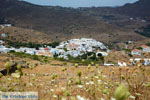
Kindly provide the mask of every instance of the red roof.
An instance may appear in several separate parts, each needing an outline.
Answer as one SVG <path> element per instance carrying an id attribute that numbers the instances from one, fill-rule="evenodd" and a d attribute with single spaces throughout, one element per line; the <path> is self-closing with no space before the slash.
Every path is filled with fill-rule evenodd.
<path id="1" fill-rule="evenodd" d="M 141 52 L 141 50 L 136 49 L 132 50 L 136 52 Z"/>
<path id="2" fill-rule="evenodd" d="M 52 53 L 48 52 L 38 52 L 38 55 L 43 55 L 48 56 L 52 56 Z"/>
<path id="3" fill-rule="evenodd" d="M 144 48 L 148 48 L 148 46 L 147 45 L 143 45 L 140 47 Z"/>
<path id="4" fill-rule="evenodd" d="M 45 48 L 44 50 L 49 50 L 49 48 Z"/>

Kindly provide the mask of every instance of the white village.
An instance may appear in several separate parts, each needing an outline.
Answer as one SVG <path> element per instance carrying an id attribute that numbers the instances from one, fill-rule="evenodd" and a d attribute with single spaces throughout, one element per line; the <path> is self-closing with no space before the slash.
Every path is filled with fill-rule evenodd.
<path id="1" fill-rule="evenodd" d="M 49 46 L 45 47 L 47 48 L 41 47 L 40 46 L 39 50 L 37 50 L 34 48 L 21 47 L 17 49 L 17 48 L 12 47 L 8 48 L 4 45 L 5 42 L 1 40 L 0 43 L 1 44 L 0 47 L 0 52 L 8 53 L 9 52 L 12 50 L 16 52 L 22 52 L 32 55 L 40 55 L 52 57 L 56 54 L 60 56 L 57 57 L 67 59 L 67 55 L 69 55 L 73 57 L 75 57 L 85 54 L 83 53 L 91 52 L 95 52 L 97 54 L 101 53 L 103 57 L 104 56 L 108 56 L 109 49 L 108 51 L 107 47 L 104 44 L 93 39 L 86 38 L 82 38 L 80 39 L 73 39 L 63 42 L 61 42 L 59 46 L 57 46 L 54 48 L 53 48 Z"/>
<path id="2" fill-rule="evenodd" d="M 96 53 L 96 55 L 100 54 L 105 57 L 105 56 L 109 56 L 109 52 L 111 52 L 111 50 L 109 50 L 107 46 L 106 46 L 101 42 L 94 40 L 96 39 L 86 38 L 82 38 L 80 39 L 73 39 L 66 41 L 61 42 L 59 45 L 54 48 L 50 47 L 52 46 L 40 47 L 38 51 L 36 48 L 19 47 L 21 48 L 19 48 L 9 47 L 9 48 L 5 46 L 5 42 L 1 40 L 0 41 L 0 52 L 3 53 L 7 53 L 11 51 L 20 52 L 21 52 L 32 55 L 37 55 L 41 56 L 54 57 L 54 55 L 57 55 L 58 58 L 62 58 L 68 60 L 68 55 L 75 58 L 75 57 L 82 56 L 84 54 L 89 53 L 87 52 L 92 52 Z M 139 63 L 140 63 L 146 66 L 149 65 L 150 65 L 150 59 L 148 58 L 143 58 L 143 53 L 149 53 L 150 51 L 150 47 L 146 45 L 142 45 L 141 48 L 141 50 L 137 49 L 133 49 L 131 52 L 131 53 L 133 56 L 133 57 L 129 59 L 129 61 L 128 65 L 133 66 L 138 64 Z M 117 64 L 116 64 L 104 62 L 103 66 L 118 66 L 125 67 L 127 66 L 127 62 L 121 61 L 119 59 Z"/>

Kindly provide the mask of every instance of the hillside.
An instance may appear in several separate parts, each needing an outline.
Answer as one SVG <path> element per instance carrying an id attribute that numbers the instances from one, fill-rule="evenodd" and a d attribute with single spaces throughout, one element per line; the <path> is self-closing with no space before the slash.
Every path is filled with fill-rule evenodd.
<path id="1" fill-rule="evenodd" d="M 101 7 L 95 8 L 97 7 L 87 8 L 80 8 L 76 9 L 70 8 L 65 8 L 57 6 L 56 7 L 48 6 L 40 6 L 31 4 L 26 2 L 14 0 L 0 0 L 0 23 L 10 23 L 17 27 L 33 30 L 46 34 L 50 37 L 50 40 L 55 41 L 61 41 L 76 38 L 84 37 L 91 38 L 108 43 L 126 42 L 126 41 L 130 40 L 137 41 L 145 39 L 146 37 L 141 36 L 141 35 L 134 32 L 136 30 L 140 27 L 148 23 L 143 23 L 136 20 L 131 21 L 128 16 L 119 14 L 116 9 L 106 7 L 102 8 Z"/>
<path id="2" fill-rule="evenodd" d="M 16 42 L 22 42 L 26 43 L 30 42 L 37 43 L 49 43 L 53 41 L 51 40 L 49 35 L 44 34 L 44 33 L 32 30 L 26 29 L 15 27 L 6 27 L 1 29 L 0 27 L 0 39 L 4 39 Z M 2 37 L 1 34 L 2 34 L 5 33 L 6 35 L 6 37 Z"/>
<path id="3" fill-rule="evenodd" d="M 150 0 L 140 0 L 132 4 L 127 4 L 121 7 L 120 7 L 116 9 L 120 12 L 119 13 L 127 15 L 134 17 L 141 17 L 145 19 L 150 20 Z"/>

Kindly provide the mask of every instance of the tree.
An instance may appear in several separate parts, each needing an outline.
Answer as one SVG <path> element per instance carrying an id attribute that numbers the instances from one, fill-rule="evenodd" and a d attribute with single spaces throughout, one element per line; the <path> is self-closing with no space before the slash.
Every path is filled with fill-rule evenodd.
<path id="1" fill-rule="evenodd" d="M 81 59 L 87 59 L 88 54 L 87 56 L 87 54 L 83 54 L 82 56 L 81 54 Z"/>

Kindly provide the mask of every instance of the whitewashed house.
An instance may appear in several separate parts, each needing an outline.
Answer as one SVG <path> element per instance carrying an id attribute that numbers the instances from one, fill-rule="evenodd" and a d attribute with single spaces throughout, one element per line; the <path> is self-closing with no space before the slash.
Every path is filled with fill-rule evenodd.
<path id="1" fill-rule="evenodd" d="M 6 37 L 7 36 L 4 32 L 3 34 L 2 32 L 1 37 Z"/>
<path id="2" fill-rule="evenodd" d="M 0 46 L 0 52 L 7 53 L 11 50 L 10 49 L 5 47 L 6 46 Z"/>
<path id="3" fill-rule="evenodd" d="M 0 41 L 0 45 L 4 44 L 5 42 L 1 40 Z"/>
<path id="4" fill-rule="evenodd" d="M 12 47 L 8 49 L 10 49 L 10 51 L 13 50 L 11 51 L 16 51 L 16 48 Z"/>
<path id="5" fill-rule="evenodd" d="M 25 53 L 32 55 L 36 54 L 37 50 L 34 49 L 36 48 L 24 48 Z"/>
<path id="6" fill-rule="evenodd" d="M 142 45 L 141 48 L 142 46 L 142 51 L 145 52 L 150 52 L 150 47 L 146 45 Z"/>
<path id="7" fill-rule="evenodd" d="M 142 53 L 142 51 L 137 49 L 135 49 L 131 51 L 131 54 L 134 55 L 141 55 Z"/>
<path id="8" fill-rule="evenodd" d="M 36 54 L 35 53 L 34 51 L 26 51 L 25 53 L 32 55 Z"/>
<path id="9" fill-rule="evenodd" d="M 118 61 L 118 65 L 122 67 L 126 67 L 128 65 L 124 62 L 122 62 Z"/>
<path id="10" fill-rule="evenodd" d="M 5 27 L 11 27 L 13 25 L 11 24 L 1 24 Z"/>

